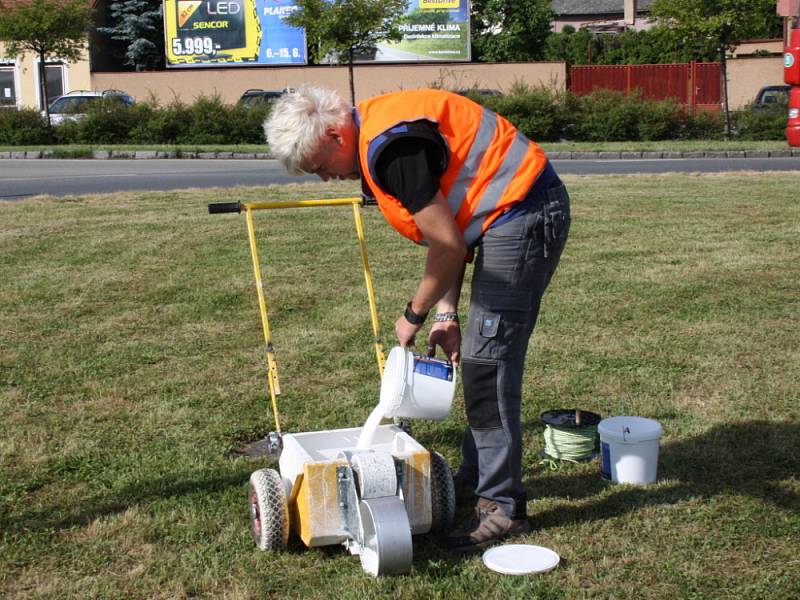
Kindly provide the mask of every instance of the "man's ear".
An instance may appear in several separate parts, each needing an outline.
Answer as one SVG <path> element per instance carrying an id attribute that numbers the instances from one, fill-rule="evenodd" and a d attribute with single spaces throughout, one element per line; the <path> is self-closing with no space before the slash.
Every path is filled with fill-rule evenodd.
<path id="1" fill-rule="evenodd" d="M 339 145 L 341 145 L 343 140 L 338 128 L 332 127 L 327 128 L 325 133 L 327 138 L 328 137 L 334 141 Z"/>

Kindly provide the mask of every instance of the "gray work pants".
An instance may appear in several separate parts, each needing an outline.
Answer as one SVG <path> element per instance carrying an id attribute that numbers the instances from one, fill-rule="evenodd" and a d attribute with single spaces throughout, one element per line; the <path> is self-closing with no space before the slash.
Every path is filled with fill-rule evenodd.
<path id="1" fill-rule="evenodd" d="M 522 437 L 520 418 L 521 390 L 526 351 L 537 320 L 541 299 L 557 266 L 568 235 L 571 220 L 568 195 L 564 186 L 559 184 L 544 193 L 528 212 L 487 231 L 479 242 L 473 277 L 468 322 L 462 347 L 462 378 L 468 423 L 462 443 L 463 462 L 457 474 L 463 481 L 474 486 L 478 496 L 497 502 L 504 511 L 514 518 L 525 518 L 526 496 L 521 477 Z"/>

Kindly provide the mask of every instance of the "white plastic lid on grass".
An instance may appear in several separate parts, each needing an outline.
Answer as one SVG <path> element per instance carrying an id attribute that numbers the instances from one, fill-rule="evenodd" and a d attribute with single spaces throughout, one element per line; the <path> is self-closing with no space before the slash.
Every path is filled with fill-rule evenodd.
<path id="1" fill-rule="evenodd" d="M 503 574 L 516 575 L 521 575 L 546 572 L 555 568 L 560 562 L 560 556 L 550 549 L 540 546 L 520 544 L 508 544 L 491 548 L 483 553 L 483 562 L 489 569 Z"/>

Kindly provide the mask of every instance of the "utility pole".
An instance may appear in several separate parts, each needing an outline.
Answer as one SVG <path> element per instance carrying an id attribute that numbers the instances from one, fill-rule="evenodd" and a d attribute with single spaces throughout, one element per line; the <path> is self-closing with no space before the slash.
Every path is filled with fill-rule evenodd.
<path id="1" fill-rule="evenodd" d="M 624 21 L 626 26 L 635 26 L 636 21 L 637 0 L 624 0 Z"/>

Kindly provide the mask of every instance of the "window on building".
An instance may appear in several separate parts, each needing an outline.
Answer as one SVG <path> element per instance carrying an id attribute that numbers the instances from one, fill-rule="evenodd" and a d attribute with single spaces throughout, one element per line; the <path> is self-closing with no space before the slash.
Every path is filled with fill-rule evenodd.
<path id="1" fill-rule="evenodd" d="M 0 108 L 4 108 L 15 107 L 17 103 L 16 96 L 14 66 L 6 66 L 0 65 Z"/>
<path id="2" fill-rule="evenodd" d="M 64 80 L 64 66 L 61 64 L 47 64 L 45 67 L 45 77 L 48 101 L 51 102 L 58 97 L 65 93 Z"/>

